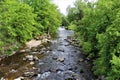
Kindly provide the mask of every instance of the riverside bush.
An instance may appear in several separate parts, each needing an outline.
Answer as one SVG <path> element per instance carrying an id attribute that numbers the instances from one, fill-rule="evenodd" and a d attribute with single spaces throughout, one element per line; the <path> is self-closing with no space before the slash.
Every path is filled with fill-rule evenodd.
<path id="1" fill-rule="evenodd" d="M 71 12 L 80 12 L 76 14 L 79 14 L 79 16 L 78 15 L 75 15 L 75 13 L 72 13 L 68 11 L 68 21 L 70 18 L 70 21 L 76 25 L 76 29 L 75 30 L 78 35 L 78 39 L 79 39 L 83 47 L 82 47 L 85 52 L 87 52 L 88 56 L 90 55 L 94 55 L 90 58 L 93 60 L 93 67 L 92 69 L 95 75 L 101 76 L 103 75 L 105 76 L 107 80 L 119 80 L 120 78 L 120 72 L 119 68 L 120 68 L 119 64 L 120 56 L 120 19 L 120 1 L 116 0 L 99 0 L 95 3 L 91 2 L 84 2 L 80 0 L 77 0 L 75 4 L 74 10 L 72 7 L 71 9 L 74 11 Z M 71 17 L 74 16 L 78 17 L 77 19 Z M 82 17 L 79 17 L 80 15 L 84 17 L 80 18 Z M 80 11 L 75 11 L 78 10 Z"/>

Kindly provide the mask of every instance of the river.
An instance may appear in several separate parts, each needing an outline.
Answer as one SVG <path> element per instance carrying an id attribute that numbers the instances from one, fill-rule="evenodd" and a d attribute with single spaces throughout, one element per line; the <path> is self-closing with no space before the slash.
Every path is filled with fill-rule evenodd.
<path id="1" fill-rule="evenodd" d="M 59 29 L 57 38 L 53 39 L 49 45 L 49 46 L 44 47 L 51 48 L 48 50 L 44 50 L 47 51 L 42 54 L 40 54 L 39 55 L 38 50 L 27 53 L 18 54 L 14 56 L 7 59 L 0 63 L 0 75 L 1 79 L 4 78 L 8 79 L 9 80 L 14 80 L 16 77 L 16 80 L 21 78 L 21 80 L 22 80 L 22 77 L 25 80 L 94 80 L 94 78 L 91 71 L 90 70 L 90 65 L 88 61 L 84 59 L 84 56 L 81 51 L 80 48 L 74 46 L 70 44 L 67 40 L 67 38 L 74 34 L 74 32 L 70 30 L 67 30 L 61 27 Z M 25 58 L 23 58 L 27 56 L 30 57 L 32 55 L 37 56 L 38 59 L 34 62 L 32 61 L 34 60 L 29 61 L 25 61 Z M 28 55 L 29 53 L 29 56 Z"/>

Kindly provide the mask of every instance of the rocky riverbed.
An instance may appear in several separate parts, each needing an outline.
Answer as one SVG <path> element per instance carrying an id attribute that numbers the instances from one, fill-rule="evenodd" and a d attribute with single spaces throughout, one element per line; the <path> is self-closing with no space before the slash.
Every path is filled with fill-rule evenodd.
<path id="1" fill-rule="evenodd" d="M 72 45 L 70 44 L 72 43 L 69 38 L 74 32 L 69 30 L 65 30 L 64 28 L 59 28 L 59 30 L 57 38 L 51 41 L 49 40 L 43 40 L 44 44 L 37 40 L 38 42 L 38 43 L 34 40 L 31 40 L 33 41 L 27 43 L 28 48 L 24 48 L 19 51 L 15 54 L 7 58 L 3 59 L 0 63 L 0 76 L 1 80 L 95 80 L 95 79 L 90 70 L 91 65 L 90 65 L 88 61 L 81 52 L 80 48 L 78 46 Z M 77 41 L 72 40 L 75 42 Z M 39 43 L 39 45 L 37 44 Z"/>

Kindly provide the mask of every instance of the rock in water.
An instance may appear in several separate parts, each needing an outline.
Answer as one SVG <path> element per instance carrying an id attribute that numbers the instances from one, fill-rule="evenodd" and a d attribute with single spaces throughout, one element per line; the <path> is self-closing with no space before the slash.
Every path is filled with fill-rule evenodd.
<path id="1" fill-rule="evenodd" d="M 64 62 L 65 58 L 63 57 L 59 57 L 57 60 L 61 62 Z"/>

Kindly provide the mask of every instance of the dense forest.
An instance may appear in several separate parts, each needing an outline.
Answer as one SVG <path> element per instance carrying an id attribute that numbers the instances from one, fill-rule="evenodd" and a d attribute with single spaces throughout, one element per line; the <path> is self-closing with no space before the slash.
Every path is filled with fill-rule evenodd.
<path id="1" fill-rule="evenodd" d="M 80 44 L 78 45 L 82 46 L 82 50 L 83 50 L 85 55 L 90 58 L 93 62 L 93 67 L 92 69 L 95 75 L 105 75 L 107 80 L 120 80 L 120 1 L 118 0 L 99 0 L 95 3 L 91 2 L 84 2 L 81 0 L 77 0 L 74 5 L 74 7 L 69 7 L 68 9 L 68 13 L 67 17 L 64 17 L 69 20 L 63 23 L 67 25 L 68 25 L 67 23 L 69 22 L 69 27 L 67 28 L 75 30 L 77 37 L 80 42 Z"/>
<path id="2" fill-rule="evenodd" d="M 61 22 L 61 17 L 60 13 L 57 9 L 57 5 L 56 7 L 54 3 L 53 5 L 49 0 L 1 0 L 0 3 L 0 53 L 3 54 L 11 54 L 12 52 L 13 51 L 18 49 L 20 45 L 25 43 L 27 41 L 38 36 L 46 33 L 47 34 L 52 34 L 56 33 L 57 29 Z"/>

